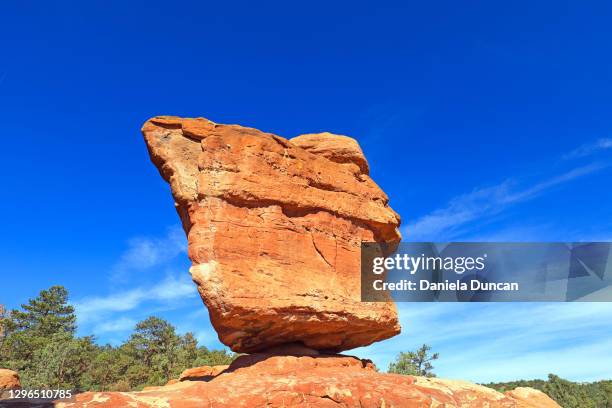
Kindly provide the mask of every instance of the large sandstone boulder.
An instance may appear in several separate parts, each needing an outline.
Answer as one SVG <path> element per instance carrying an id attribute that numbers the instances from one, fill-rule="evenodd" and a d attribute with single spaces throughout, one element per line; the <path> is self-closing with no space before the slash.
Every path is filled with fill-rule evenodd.
<path id="1" fill-rule="evenodd" d="M 369 176 L 368 164 L 357 142 L 350 138 L 327 133 L 303 135 L 290 140 L 254 129 L 235 125 L 221 125 L 202 118 L 157 117 L 147 121 L 142 129 L 151 158 L 165 180 L 169 181 L 177 209 L 188 237 L 192 276 L 222 342 L 237 352 L 254 352 L 285 343 L 297 342 L 318 350 L 339 351 L 366 345 L 398 334 L 400 330 L 393 302 L 360 303 L 360 245 L 362 241 L 374 241 L 394 245 L 400 240 L 398 215 L 388 206 L 388 198 Z"/>
<path id="2" fill-rule="evenodd" d="M 528 389 L 532 399 L 523 399 L 524 391 L 518 399 L 511 394 L 505 395 L 492 389 L 466 382 L 378 373 L 370 362 L 351 357 L 335 355 L 325 356 L 272 356 L 266 353 L 240 357 L 222 374 L 209 381 L 185 381 L 143 392 L 122 393 L 108 392 L 99 393 L 91 392 L 77 395 L 76 400 L 68 404 L 58 403 L 57 408 L 102 407 L 217 407 L 266 407 L 270 408 L 293 407 L 425 408 L 561 408 L 555 402 L 539 391 Z"/>
<path id="3" fill-rule="evenodd" d="M 0 390 L 20 388 L 20 380 L 19 375 L 15 372 L 11 370 L 5 369 L 0 368 Z"/>

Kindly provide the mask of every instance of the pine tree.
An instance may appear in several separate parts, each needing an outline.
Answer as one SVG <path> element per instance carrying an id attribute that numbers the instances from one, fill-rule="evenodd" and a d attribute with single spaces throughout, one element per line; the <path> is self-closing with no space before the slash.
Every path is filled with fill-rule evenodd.
<path id="1" fill-rule="evenodd" d="M 137 358 L 142 359 L 144 366 L 149 370 L 149 382 L 155 385 L 161 385 L 169 380 L 172 376 L 178 363 L 179 353 L 179 348 L 181 340 L 175 331 L 174 326 L 162 319 L 152 316 L 137 324 L 135 332 L 131 337 L 129 342 L 133 347 Z"/>
<path id="2" fill-rule="evenodd" d="M 3 321 L 4 337 L 0 339 L 0 365 L 16 370 L 20 374 L 23 385 L 31 387 L 45 387 L 65 385 L 79 386 L 78 378 L 86 368 L 87 358 L 83 353 L 93 351 L 93 338 L 75 339 L 76 317 L 73 307 L 68 304 L 68 292 L 63 286 L 54 286 L 46 290 L 42 290 L 39 295 L 21 306 L 21 310 L 13 310 Z"/>
<path id="3" fill-rule="evenodd" d="M 395 362 L 390 363 L 388 371 L 390 373 L 430 377 L 435 377 L 433 370 L 434 366 L 430 363 L 439 358 L 439 354 L 435 353 L 430 356 L 429 352 L 432 348 L 424 343 L 417 351 L 401 352 L 397 357 Z"/>
<path id="4" fill-rule="evenodd" d="M 39 336 L 51 336 L 58 333 L 74 334 L 76 327 L 76 315 L 73 307 L 67 304 L 68 298 L 68 292 L 63 286 L 53 286 L 48 289 L 41 291 L 38 297 L 29 300 L 28 304 L 21 305 L 23 311 L 15 310 L 11 313 L 11 318 L 14 324 L 13 330 L 28 330 Z"/>

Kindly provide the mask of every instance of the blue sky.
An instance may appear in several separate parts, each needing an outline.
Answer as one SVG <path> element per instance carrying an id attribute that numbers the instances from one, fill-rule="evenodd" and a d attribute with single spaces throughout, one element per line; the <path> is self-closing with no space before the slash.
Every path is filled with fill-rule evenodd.
<path id="1" fill-rule="evenodd" d="M 610 240 L 612 233 L 611 205 L 612 101 L 612 5 L 608 2 L 377 2 L 265 2 L 260 4 L 211 2 L 106 2 L 6 3 L 0 16 L 0 118 L 2 124 L 0 274 L 0 301 L 13 308 L 52 284 L 66 285 L 79 312 L 80 334 L 96 334 L 100 342 L 124 341 L 135 322 L 153 313 L 168 318 L 182 332 L 193 330 L 208 347 L 220 347 L 188 275 L 185 244 L 167 187 L 150 163 L 139 130 L 145 119 L 158 114 L 205 117 L 221 123 L 240 123 L 289 137 L 304 133 L 328 131 L 357 137 L 371 163 L 373 179 L 390 195 L 392 207 L 404 218 L 402 230 L 407 240 Z M 481 381 L 541 377 L 551 372 L 579 381 L 612 377 L 612 304 L 400 304 L 403 333 L 392 340 L 355 351 L 385 368 L 395 353 L 429 342 L 441 355 L 437 372 L 441 376 Z"/>

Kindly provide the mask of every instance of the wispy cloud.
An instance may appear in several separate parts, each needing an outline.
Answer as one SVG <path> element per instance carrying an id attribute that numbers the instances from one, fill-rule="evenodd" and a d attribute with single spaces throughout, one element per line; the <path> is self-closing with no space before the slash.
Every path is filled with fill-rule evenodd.
<path id="1" fill-rule="evenodd" d="M 201 302 L 197 302 L 197 308 L 194 308 L 181 314 L 180 319 L 173 322 L 176 326 L 178 332 L 183 333 L 190 332 L 194 334 L 199 344 L 200 344 L 212 349 L 227 348 L 227 347 L 220 343 L 217 333 L 210 322 L 210 319 L 208 311 Z"/>
<path id="2" fill-rule="evenodd" d="M 527 224 L 522 223 L 519 225 L 514 225 L 506 226 L 489 231 L 475 231 L 471 233 L 465 231 L 461 236 L 461 240 L 465 241 L 482 242 L 531 242 L 548 240 L 553 241 L 558 240 L 560 235 L 560 229 L 552 223 Z M 567 231 L 561 231 L 565 236 L 567 236 Z"/>
<path id="3" fill-rule="evenodd" d="M 183 299 L 196 297 L 197 292 L 194 285 L 185 273 L 179 277 L 168 276 L 162 281 L 155 285 L 148 287 L 137 287 L 129 290 L 113 293 L 106 296 L 97 296 L 82 299 L 74 303 L 78 318 L 80 323 L 84 323 L 103 320 L 109 321 L 113 321 L 112 316 L 116 313 L 124 313 L 142 307 L 145 303 L 152 302 L 158 304 L 172 302 Z M 108 331 L 113 325 L 102 326 Z"/>
<path id="4" fill-rule="evenodd" d="M 599 163 L 594 163 L 589 165 L 578 167 L 566 172 L 541 181 L 526 187 L 517 187 L 520 183 L 516 180 L 509 179 L 497 185 L 478 189 L 451 199 L 446 206 L 421 217 L 406 227 L 405 235 L 412 240 L 435 240 L 439 239 L 446 240 L 451 239 L 457 235 L 461 228 L 470 222 L 496 215 L 515 204 L 533 199 L 552 188 L 598 171 L 607 166 Z"/>
<path id="5" fill-rule="evenodd" d="M 601 138 L 596 141 L 591 143 L 585 144 L 581 146 L 569 153 L 563 156 L 564 159 L 571 159 L 589 156 L 598 152 L 612 148 L 612 138 Z"/>
<path id="6" fill-rule="evenodd" d="M 112 278 L 115 280 L 120 280 L 126 277 L 131 271 L 139 271 L 155 267 L 171 260 L 181 254 L 186 253 L 187 249 L 187 243 L 184 232 L 178 227 L 173 227 L 168 229 L 167 233 L 163 238 L 140 237 L 134 238 L 129 241 L 127 250 L 121 255 L 118 261 L 112 269 Z"/>
<path id="7" fill-rule="evenodd" d="M 84 334 L 95 334 L 101 341 L 119 344 L 138 322 L 151 315 L 163 316 L 176 315 L 180 322 L 185 315 L 195 307 L 205 309 L 198 297 L 196 288 L 187 271 L 187 256 L 178 259 L 180 255 L 185 255 L 187 245 L 184 233 L 179 227 L 168 228 L 167 233 L 160 237 L 140 237 L 129 240 L 125 251 L 121 254 L 112 268 L 109 277 L 109 287 L 106 293 L 94 289 L 91 296 L 80 298 L 73 302 L 76 311 L 80 332 Z M 129 278 L 138 271 L 138 280 Z M 178 268 L 184 268 L 179 273 L 175 272 Z"/>
<path id="8" fill-rule="evenodd" d="M 94 331 L 96 334 L 117 332 L 121 332 L 133 329 L 136 326 L 137 322 L 136 320 L 128 317 L 121 317 L 120 319 L 114 320 L 105 321 L 100 323 L 95 326 Z"/>
<path id="9" fill-rule="evenodd" d="M 374 360 L 384 370 L 400 351 L 413 350 L 425 342 L 442 355 L 436 366 L 436 372 L 442 377 L 467 379 L 479 382 L 498 381 L 535 378 L 543 378 L 550 372 L 578 381 L 588 381 L 612 377 L 612 355 L 606 351 L 611 347 L 612 328 L 609 323 L 612 318 L 612 304 L 604 303 L 403 303 L 398 305 L 403 333 L 395 338 L 357 350 L 357 354 Z"/>

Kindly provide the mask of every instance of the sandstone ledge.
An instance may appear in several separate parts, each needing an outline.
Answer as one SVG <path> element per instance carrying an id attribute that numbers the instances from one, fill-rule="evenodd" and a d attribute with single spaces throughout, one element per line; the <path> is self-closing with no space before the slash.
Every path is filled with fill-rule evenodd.
<path id="1" fill-rule="evenodd" d="M 265 354 L 255 354 L 240 357 L 222 374 L 207 382 L 199 381 L 185 381 L 141 392 L 122 393 L 116 392 L 86 393 L 78 395 L 74 403 L 57 403 L 57 408 L 98 407 L 250 407 L 347 407 L 372 408 L 376 407 L 427 408 L 560 408 L 555 402 L 539 391 L 531 389 L 520 389 L 504 394 L 486 387 L 466 382 L 378 373 L 370 361 L 340 355 L 318 356 L 284 356 Z"/>

